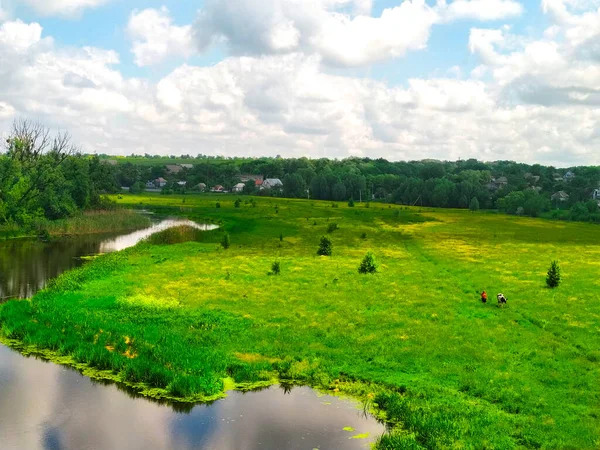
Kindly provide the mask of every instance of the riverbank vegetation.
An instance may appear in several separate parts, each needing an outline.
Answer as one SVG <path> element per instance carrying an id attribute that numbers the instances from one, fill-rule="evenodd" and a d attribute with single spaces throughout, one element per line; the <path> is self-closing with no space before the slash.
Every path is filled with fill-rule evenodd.
<path id="1" fill-rule="evenodd" d="M 235 206 L 236 196 L 221 196 L 218 209 L 213 196 L 125 196 L 117 201 L 128 206 L 158 209 L 199 221 L 221 222 L 222 229 L 198 234 L 184 231 L 159 237 L 122 252 L 101 257 L 81 268 L 64 274 L 30 301 L 10 302 L 0 307 L 0 329 L 5 338 L 59 355 L 76 364 L 87 364 L 154 397 L 188 400 L 217 397 L 235 384 L 245 386 L 268 384 L 282 379 L 358 396 L 396 425 L 392 433 L 379 441 L 379 448 L 497 448 L 593 449 L 599 446 L 600 394 L 596 386 L 600 375 L 600 286 L 597 263 L 600 253 L 596 225 L 567 223 L 470 211 L 410 208 L 378 204 L 355 204 L 263 198 Z M 561 264 L 561 285 L 554 289 L 546 288 L 547 269 L 553 260 Z M 484 288 L 491 296 L 500 291 L 508 298 L 508 307 L 498 308 L 492 301 L 482 305 L 478 296 Z M 357 269 L 369 251 L 376 269 L 362 275 Z M 330 240 L 330 256 L 317 256 L 322 236 Z M 230 239 L 228 250 L 220 245 L 226 232 Z M 273 262 L 279 262 L 277 276 L 272 275 Z"/>
<path id="2" fill-rule="evenodd" d="M 98 209 L 106 209 L 107 205 L 102 194 L 119 191 L 110 169 L 97 158 L 84 156 L 80 154 L 68 135 L 60 133 L 54 136 L 44 126 L 23 120 L 15 122 L 11 133 L 6 142 L 6 152 L 0 155 L 0 235 L 4 236 L 29 234 L 45 222 L 65 219 L 76 216 L 83 211 Z"/>

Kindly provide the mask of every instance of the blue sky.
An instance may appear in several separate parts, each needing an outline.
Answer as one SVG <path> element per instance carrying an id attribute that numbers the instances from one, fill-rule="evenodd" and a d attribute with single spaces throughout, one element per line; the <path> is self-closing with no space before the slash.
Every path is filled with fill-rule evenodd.
<path id="1" fill-rule="evenodd" d="M 72 132 L 86 151 L 116 153 L 136 152 L 330 156 L 383 156 L 391 159 L 442 158 L 511 159 L 560 165 L 600 162 L 596 149 L 600 143 L 600 0 L 310 0 L 202 0 L 181 2 L 173 0 L 0 0 L 0 60 L 6 63 L 0 73 L 0 133 L 6 133 L 15 117 L 30 117 Z"/>

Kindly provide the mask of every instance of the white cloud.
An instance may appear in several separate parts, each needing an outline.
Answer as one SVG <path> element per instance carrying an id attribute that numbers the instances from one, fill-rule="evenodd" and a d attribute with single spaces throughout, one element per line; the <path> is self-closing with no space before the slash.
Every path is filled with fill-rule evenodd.
<path id="1" fill-rule="evenodd" d="M 147 66 L 157 64 L 169 57 L 176 56 L 188 57 L 193 53 L 192 32 L 191 26 L 175 26 L 167 8 L 163 6 L 161 9 L 148 9 L 141 11 L 135 11 L 131 14 L 127 28 L 127 32 L 133 40 L 133 46 L 132 51 L 135 56 L 135 63 L 139 66 Z"/>
<path id="2" fill-rule="evenodd" d="M 524 10 L 523 6 L 519 2 L 512 0 L 456 0 L 446 6 L 445 0 L 438 4 L 439 9 L 445 21 L 451 21 L 463 19 L 468 19 L 484 21 L 496 20 L 521 16 Z"/>
<path id="3" fill-rule="evenodd" d="M 472 30 L 469 44 L 471 51 L 482 59 L 480 66 L 470 75 L 464 71 L 463 78 L 413 78 L 403 86 L 391 86 L 383 82 L 326 73 L 319 53 L 297 51 L 258 56 L 232 56 L 211 67 L 180 66 L 155 84 L 144 79 L 126 78 L 118 70 L 119 57 L 115 52 L 91 48 L 78 49 L 57 47 L 51 39 L 44 37 L 39 25 L 10 22 L 0 27 L 0 97 L 3 103 L 0 115 L 0 131 L 8 129 L 13 116 L 30 117 L 72 132 L 85 151 L 114 153 L 213 154 L 311 156 L 343 157 L 357 155 L 395 159 L 479 157 L 485 159 L 509 159 L 565 165 L 600 162 L 600 157 L 594 150 L 599 144 L 600 109 L 597 97 L 600 62 L 577 54 L 580 33 L 570 40 L 556 42 L 547 38 L 534 41 L 511 35 L 510 29 Z M 580 15 L 573 15 L 573 25 L 561 25 L 561 36 L 578 27 L 586 28 Z"/>
<path id="4" fill-rule="evenodd" d="M 74 16 L 79 14 L 85 9 L 98 7 L 107 3 L 112 0 L 19 0 L 33 9 L 39 14 L 47 16 Z"/>

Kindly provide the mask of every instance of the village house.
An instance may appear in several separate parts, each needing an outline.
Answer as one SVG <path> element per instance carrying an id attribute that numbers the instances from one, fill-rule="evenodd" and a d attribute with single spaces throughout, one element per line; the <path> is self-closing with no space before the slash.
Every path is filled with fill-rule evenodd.
<path id="1" fill-rule="evenodd" d="M 565 182 L 569 182 L 570 181 L 574 178 L 575 178 L 575 174 L 571 171 L 569 171 L 564 175 L 563 179 Z"/>
<path id="2" fill-rule="evenodd" d="M 180 166 L 184 169 L 190 170 L 194 168 L 193 164 L 180 164 Z"/>
<path id="3" fill-rule="evenodd" d="M 255 182 L 260 180 L 261 182 L 264 181 L 264 176 L 262 175 L 242 174 L 240 177 L 240 181 L 243 183 L 245 183 L 249 181 L 255 181 Z"/>
<path id="4" fill-rule="evenodd" d="M 187 181 L 181 181 L 177 182 L 177 186 L 178 185 L 181 187 L 185 187 L 187 185 Z"/>
<path id="5" fill-rule="evenodd" d="M 226 192 L 224 187 L 221 185 L 215 185 L 211 190 L 211 192 L 223 193 Z"/>
<path id="6" fill-rule="evenodd" d="M 503 176 L 496 179 L 493 178 L 489 184 L 487 186 L 489 190 L 494 191 L 498 190 L 508 185 L 508 179 Z"/>
<path id="7" fill-rule="evenodd" d="M 282 188 L 283 184 L 280 179 L 274 178 L 272 179 L 266 179 L 262 184 L 261 188 L 262 190 L 269 189 L 273 189 Z"/>
<path id="8" fill-rule="evenodd" d="M 600 200 L 600 188 L 596 189 L 595 189 L 592 194 L 592 199 L 596 200 Z"/>
<path id="9" fill-rule="evenodd" d="M 166 165 L 166 169 L 169 174 L 176 174 L 180 173 L 183 169 L 184 168 L 179 165 Z"/>
<path id="10" fill-rule="evenodd" d="M 554 202 L 565 202 L 569 200 L 569 195 L 564 191 L 559 191 L 552 195 L 551 200 Z"/>
<path id="11" fill-rule="evenodd" d="M 204 192 L 206 190 L 207 186 L 205 183 L 200 183 L 195 186 L 194 185 L 194 189 L 199 190 L 197 191 Z"/>
<path id="12" fill-rule="evenodd" d="M 152 189 L 156 188 L 156 185 L 154 181 L 148 181 L 147 183 L 146 181 L 145 187 L 148 189 Z"/>
<path id="13" fill-rule="evenodd" d="M 245 184 L 243 183 L 238 183 L 233 187 L 232 192 L 239 193 L 243 192 L 244 188 L 245 188 Z"/>
<path id="14" fill-rule="evenodd" d="M 161 177 L 159 177 L 154 181 L 154 185 L 157 187 L 161 188 L 167 185 L 167 180 Z"/>

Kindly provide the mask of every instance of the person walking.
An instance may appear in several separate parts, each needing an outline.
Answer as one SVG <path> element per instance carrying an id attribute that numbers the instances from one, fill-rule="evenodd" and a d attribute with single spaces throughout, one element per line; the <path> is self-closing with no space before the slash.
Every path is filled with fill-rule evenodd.
<path id="1" fill-rule="evenodd" d="M 487 303 L 488 296 L 487 295 L 486 291 L 484 290 L 481 294 L 481 299 L 482 303 Z"/>

